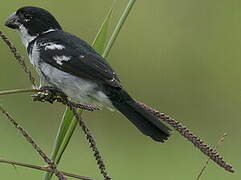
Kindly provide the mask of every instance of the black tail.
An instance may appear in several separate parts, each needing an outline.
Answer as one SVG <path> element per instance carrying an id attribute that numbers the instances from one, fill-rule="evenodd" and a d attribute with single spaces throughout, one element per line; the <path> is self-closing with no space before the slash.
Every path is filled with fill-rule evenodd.
<path id="1" fill-rule="evenodd" d="M 122 89 L 120 89 L 110 88 L 107 93 L 114 107 L 116 108 L 134 124 L 142 133 L 146 135 L 151 137 L 152 139 L 156 141 L 163 142 L 169 138 L 170 134 L 170 129 L 160 121 L 153 115 L 151 114 L 142 107 L 133 99 L 129 96 L 127 92 Z"/>

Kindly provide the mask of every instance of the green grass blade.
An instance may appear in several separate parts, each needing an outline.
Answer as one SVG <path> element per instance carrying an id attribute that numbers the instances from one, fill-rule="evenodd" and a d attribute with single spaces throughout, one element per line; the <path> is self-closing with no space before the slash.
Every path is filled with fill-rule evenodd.
<path id="1" fill-rule="evenodd" d="M 108 28 L 110 23 L 110 19 L 112 14 L 113 8 L 113 6 L 112 6 L 109 11 L 107 15 L 98 32 L 92 44 L 92 45 L 95 49 L 96 50 L 102 55 L 105 50 L 106 45 L 107 41 L 108 33 Z"/>
<path id="2" fill-rule="evenodd" d="M 100 28 L 92 45 L 98 53 L 99 52 L 104 57 L 106 57 L 109 53 L 114 43 L 130 12 L 136 0 L 130 0 L 126 7 L 117 24 L 109 41 L 108 42 L 106 47 L 105 47 L 107 40 L 108 28 L 110 20 L 111 15 L 113 10 L 113 5 L 110 9 L 103 23 Z M 53 160 L 58 164 L 70 140 L 77 125 L 77 122 L 74 117 L 72 112 L 67 107 L 66 110 L 64 114 L 57 134 L 53 149 L 51 156 L 52 160 Z M 44 179 L 45 180 L 50 180 L 52 176 L 52 173 L 46 173 Z M 81 115 L 83 111 L 80 111 Z"/>
<path id="3" fill-rule="evenodd" d="M 77 125 L 77 120 L 73 118 L 73 115 L 69 108 L 66 108 L 65 113 L 64 111 L 63 117 L 58 130 L 53 147 L 53 149 L 51 155 L 51 159 L 53 160 L 58 164 L 61 158 L 61 157 L 67 146 L 69 141 L 70 140 Z M 46 172 L 44 176 L 44 180 L 50 180 L 53 174 L 54 173 Z M 64 139 L 68 139 L 68 141 L 66 140 Z"/>
<path id="4" fill-rule="evenodd" d="M 68 108 L 66 108 L 65 112 L 62 119 L 61 125 L 59 128 L 59 130 L 57 136 L 56 141 L 54 145 L 54 147 L 59 147 L 55 149 L 53 149 L 53 154 L 52 152 L 51 157 L 57 161 L 54 161 L 58 164 L 62 156 L 62 155 L 66 148 L 69 142 L 70 138 L 68 140 L 68 137 L 72 137 L 74 131 L 77 125 L 77 120 L 73 118 L 73 114 L 71 110 Z M 72 119 L 71 121 L 69 120 Z"/>
<path id="5" fill-rule="evenodd" d="M 70 140 L 77 125 L 77 121 L 74 117 L 73 113 L 72 112 L 69 108 L 66 108 L 65 112 L 63 115 L 63 117 L 59 128 L 56 137 L 51 155 L 51 159 L 55 161 L 57 165 L 58 164 Z M 112 6 L 109 11 L 96 36 L 92 45 L 95 49 L 95 50 L 101 54 L 104 52 L 107 39 L 108 29 L 112 12 L 113 10 L 113 6 Z M 44 177 L 44 180 L 50 180 L 53 174 L 51 173 L 46 173 Z M 80 111 L 80 114 L 82 114 L 82 111 Z"/>
<path id="6" fill-rule="evenodd" d="M 124 24 L 129 14 L 132 9 L 133 5 L 135 4 L 136 0 L 129 0 L 128 4 L 127 5 L 118 22 L 117 25 L 116 25 L 114 30 L 109 41 L 108 42 L 104 52 L 102 55 L 104 58 L 107 57 L 112 47 L 120 32 L 120 31 Z"/>
<path id="7" fill-rule="evenodd" d="M 67 132 L 68 129 L 66 129 L 70 126 L 71 122 L 66 120 L 67 119 L 71 118 L 71 112 L 67 107 L 64 114 L 65 114 L 65 117 L 64 115 L 62 119 L 61 126 L 59 128 L 57 135 L 59 137 L 55 143 L 54 147 L 55 146 L 56 147 L 60 147 L 62 140 L 63 142 L 64 137 Z M 56 158 L 56 157 L 58 150 L 57 148 L 55 151 L 54 150 L 51 156 L 52 157 Z"/>

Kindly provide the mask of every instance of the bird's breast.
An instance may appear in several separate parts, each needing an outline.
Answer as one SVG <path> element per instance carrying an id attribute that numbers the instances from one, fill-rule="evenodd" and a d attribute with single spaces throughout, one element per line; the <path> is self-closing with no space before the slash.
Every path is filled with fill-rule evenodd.
<path id="1" fill-rule="evenodd" d="M 38 47 L 36 41 L 31 48 L 29 52 L 29 58 L 31 63 L 36 69 L 39 75 L 41 75 L 40 68 L 40 51 Z"/>
<path id="2" fill-rule="evenodd" d="M 70 74 L 60 70 L 44 62 L 40 62 L 40 70 L 43 75 L 48 83 L 62 90 L 66 95 L 79 101 L 80 102 L 85 104 L 94 103 L 98 102 L 99 103 L 108 105 L 111 104 L 107 96 L 98 88 L 97 84 L 89 80 L 84 79 Z"/>

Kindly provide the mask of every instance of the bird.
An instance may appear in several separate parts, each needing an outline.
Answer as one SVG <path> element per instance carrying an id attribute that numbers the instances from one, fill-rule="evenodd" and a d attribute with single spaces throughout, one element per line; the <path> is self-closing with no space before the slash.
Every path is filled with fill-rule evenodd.
<path id="1" fill-rule="evenodd" d="M 44 87 L 46 85 L 59 89 L 70 98 L 75 99 L 81 103 L 87 104 L 95 102 L 117 110 L 121 113 L 141 132 L 145 135 L 150 137 L 155 141 L 163 143 L 167 140 L 171 133 L 171 129 L 156 117 L 141 106 L 135 99 L 130 96 L 124 88 L 118 76 L 106 60 L 85 41 L 74 35 L 64 31 L 59 23 L 51 13 L 45 9 L 38 7 L 26 6 L 20 8 L 8 17 L 5 23 L 6 26 L 10 28 L 18 31 L 24 45 L 26 49 L 31 63 L 35 68 L 40 78 L 40 87 Z"/>

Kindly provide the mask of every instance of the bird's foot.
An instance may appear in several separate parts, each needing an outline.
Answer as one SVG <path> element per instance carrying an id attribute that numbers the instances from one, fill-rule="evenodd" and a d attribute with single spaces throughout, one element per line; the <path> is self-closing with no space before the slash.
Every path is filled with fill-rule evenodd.
<path id="1" fill-rule="evenodd" d="M 54 103 L 52 102 L 61 102 L 61 103 L 70 107 L 80 108 L 81 109 L 91 111 L 100 110 L 102 109 L 98 106 L 93 104 L 80 104 L 76 102 L 69 100 L 68 99 L 67 95 L 64 94 L 60 89 L 53 87 L 48 86 L 44 86 L 39 89 L 40 91 L 40 92 L 32 96 L 33 100 L 33 101 L 48 102 L 52 104 Z"/>
<path id="2" fill-rule="evenodd" d="M 52 104 L 53 102 L 58 101 L 59 98 L 66 99 L 67 99 L 67 96 L 60 90 L 54 87 L 46 86 L 44 86 L 39 89 L 41 92 L 38 93 L 32 96 L 33 100 L 33 101 L 48 102 Z"/>
<path id="3" fill-rule="evenodd" d="M 55 87 L 47 86 L 42 86 L 40 89 L 40 91 L 46 92 L 53 95 L 53 96 L 57 96 L 65 98 L 67 98 L 67 95 L 66 95 L 59 89 Z"/>

